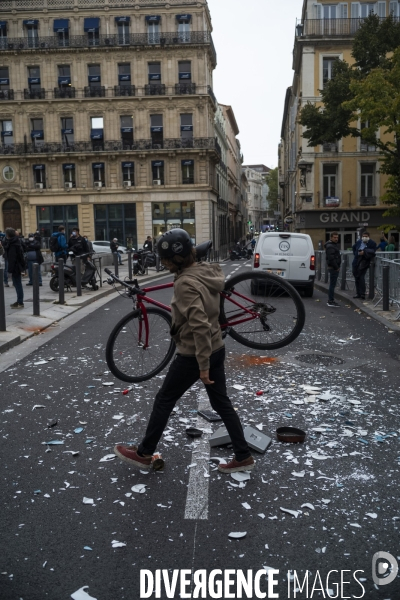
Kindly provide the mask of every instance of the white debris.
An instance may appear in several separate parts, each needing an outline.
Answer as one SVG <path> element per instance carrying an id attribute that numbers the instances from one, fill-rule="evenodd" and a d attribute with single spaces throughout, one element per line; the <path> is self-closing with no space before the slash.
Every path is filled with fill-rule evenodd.
<path id="1" fill-rule="evenodd" d="M 282 507 L 280 507 L 280 509 L 281 511 L 291 515 L 297 518 L 300 513 L 301 515 L 301 511 L 295 511 L 288 509 L 286 509 Z"/>
<path id="2" fill-rule="evenodd" d="M 110 543 L 112 543 L 112 548 L 118 548 L 127 546 L 127 544 L 122 542 L 116 541 L 118 540 L 114 540 Z"/>
<path id="3" fill-rule="evenodd" d="M 245 386 L 237 384 L 234 384 L 232 387 L 237 390 L 241 391 L 245 389 Z"/>
<path id="4" fill-rule="evenodd" d="M 230 532 L 228 536 L 229 538 L 234 539 L 240 539 L 244 538 L 247 534 L 247 532 Z"/>
<path id="5" fill-rule="evenodd" d="M 247 510 L 251 509 L 251 506 L 247 503 L 242 503 L 243 508 L 247 509 Z"/>
<path id="6" fill-rule="evenodd" d="M 356 523 L 350 523 L 350 526 L 357 528 L 361 528 L 361 525 L 360 525 Z"/>
<path id="7" fill-rule="evenodd" d="M 97 600 L 97 599 L 91 596 L 86 592 L 83 590 L 88 589 L 89 589 L 89 586 L 84 586 L 70 595 L 73 600 Z"/>
<path id="8" fill-rule="evenodd" d="M 99 462 L 107 462 L 115 459 L 116 457 L 116 455 L 114 454 L 110 454 L 106 455 L 102 458 L 101 458 Z"/>
<path id="9" fill-rule="evenodd" d="M 366 513 L 366 516 L 368 516 L 373 519 L 376 519 L 378 517 L 377 513 Z"/>
<path id="10" fill-rule="evenodd" d="M 34 405 L 32 409 L 33 410 L 40 408 L 45 408 L 45 405 Z"/>
<path id="11" fill-rule="evenodd" d="M 142 494 L 146 492 L 146 484 L 137 484 L 131 488 L 132 491 L 136 493 Z"/>
<path id="12" fill-rule="evenodd" d="M 292 475 L 296 477 L 303 478 L 305 475 L 305 471 L 300 471 L 302 472 L 292 472 Z"/>
<path id="13" fill-rule="evenodd" d="M 241 482 L 249 480 L 251 479 L 250 473 L 246 472 L 235 472 L 237 473 L 232 473 L 231 476 L 235 481 Z"/>
<path id="14" fill-rule="evenodd" d="M 302 505 L 301 504 L 301 508 L 309 508 L 311 510 L 315 510 L 315 506 L 314 508 L 313 504 L 309 503 L 306 503 Z"/>
<path id="15" fill-rule="evenodd" d="M 83 503 L 85 504 L 92 505 L 94 504 L 94 500 L 90 498 L 84 497 L 83 499 Z"/>

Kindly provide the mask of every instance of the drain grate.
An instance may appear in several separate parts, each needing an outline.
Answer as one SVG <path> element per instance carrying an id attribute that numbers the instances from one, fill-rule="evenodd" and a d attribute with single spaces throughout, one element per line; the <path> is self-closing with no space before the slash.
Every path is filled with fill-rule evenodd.
<path id="1" fill-rule="evenodd" d="M 321 366 L 329 367 L 333 365 L 344 365 L 345 361 L 336 356 L 319 354 L 303 354 L 295 357 L 299 362 Z"/>

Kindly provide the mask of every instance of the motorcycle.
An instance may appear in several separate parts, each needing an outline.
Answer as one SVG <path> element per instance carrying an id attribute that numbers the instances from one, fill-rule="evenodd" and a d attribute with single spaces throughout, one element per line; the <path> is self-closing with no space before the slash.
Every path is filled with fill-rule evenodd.
<path id="1" fill-rule="evenodd" d="M 96 274 L 99 275 L 96 267 L 91 259 L 91 253 L 82 255 L 80 258 L 87 258 L 84 264 L 86 269 L 81 277 L 81 285 L 84 290 L 86 288 L 90 285 L 95 292 L 99 289 L 97 282 Z M 64 263 L 64 287 L 70 289 L 76 286 L 76 265 L 71 266 Z M 59 291 L 59 265 L 55 263 L 51 265 L 51 271 L 52 275 L 50 281 L 50 287 L 52 291 L 57 292 Z M 75 256 L 71 251 L 69 254 L 72 260 Z"/>
<path id="2" fill-rule="evenodd" d="M 147 274 L 149 267 L 156 267 L 156 254 L 152 252 L 141 249 L 133 253 L 133 275 L 143 275 Z M 159 267 L 159 271 L 162 271 L 166 268 L 160 263 Z"/>
<path id="3" fill-rule="evenodd" d="M 241 260 L 242 258 L 246 259 L 250 259 L 251 258 L 253 254 L 253 250 L 251 248 L 241 247 L 240 244 L 236 244 L 234 248 L 230 250 L 230 261 Z"/>

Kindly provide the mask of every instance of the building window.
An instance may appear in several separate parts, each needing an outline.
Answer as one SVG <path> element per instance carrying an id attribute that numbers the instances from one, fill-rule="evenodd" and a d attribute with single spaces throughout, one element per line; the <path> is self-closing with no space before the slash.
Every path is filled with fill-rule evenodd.
<path id="1" fill-rule="evenodd" d="M 170 202 L 168 203 L 152 203 L 152 210 L 153 237 L 156 238 L 167 231 L 176 228 L 182 228 L 188 232 L 194 245 L 196 243 L 195 236 L 195 202 Z"/>
<path id="2" fill-rule="evenodd" d="M 390 13 L 391 14 L 395 17 L 399 17 L 400 15 L 400 2 L 396 1 L 390 1 L 389 9 Z"/>
<path id="3" fill-rule="evenodd" d="M 130 16 L 125 16 L 121 17 L 115 17 L 117 29 L 118 42 L 120 45 L 129 44 L 130 40 Z"/>
<path id="4" fill-rule="evenodd" d="M 148 44 L 160 44 L 160 22 L 161 18 L 157 15 L 150 15 L 146 16 L 146 20 L 148 33 Z"/>
<path id="5" fill-rule="evenodd" d="M 76 173 L 75 164 L 71 164 L 69 163 L 67 164 L 63 164 L 64 188 L 68 189 L 77 187 L 76 186 Z"/>
<path id="6" fill-rule="evenodd" d="M 191 40 L 191 33 L 190 35 L 191 27 L 191 14 L 183 14 L 181 15 L 177 15 L 179 41 L 182 43 L 189 43 Z"/>
<path id="7" fill-rule="evenodd" d="M 196 86 L 192 82 L 191 61 L 181 61 L 178 63 L 179 79 L 179 84 L 177 84 L 178 90 L 176 91 L 180 94 L 191 94 L 195 93 Z"/>
<path id="8" fill-rule="evenodd" d="M 180 114 L 180 132 L 181 136 L 182 146 L 188 148 L 193 147 L 193 114 Z"/>
<path id="9" fill-rule="evenodd" d="M 326 83 L 332 79 L 334 66 L 336 60 L 339 60 L 336 58 L 323 58 L 323 87 L 325 87 Z"/>
<path id="10" fill-rule="evenodd" d="M 194 160 L 182 160 L 181 162 L 182 176 L 182 183 L 185 184 L 194 184 Z"/>
<path id="11" fill-rule="evenodd" d="M 93 179 L 93 184 L 95 188 L 100 188 L 105 187 L 105 167 L 104 163 L 93 163 L 92 165 Z"/>
<path id="12" fill-rule="evenodd" d="M 152 161 L 152 179 L 153 185 L 164 185 L 164 161 Z"/>
<path id="13" fill-rule="evenodd" d="M 365 163 L 361 165 L 361 199 L 370 199 L 374 198 L 375 180 L 375 164 Z"/>
<path id="14" fill-rule="evenodd" d="M 88 42 L 89 46 L 95 46 L 99 45 L 99 36 L 100 22 L 100 18 L 84 18 L 84 30 L 88 37 Z"/>
<path id="15" fill-rule="evenodd" d="M 376 4 L 374 3 L 365 3 L 361 4 L 361 17 L 363 18 L 367 18 L 371 13 L 375 13 L 376 11 Z"/>
<path id="16" fill-rule="evenodd" d="M 360 144 L 360 151 L 362 152 L 366 152 L 370 151 L 371 152 L 375 152 L 377 147 L 361 137 Z M 361 123 L 361 130 L 369 128 L 369 124 L 368 122 L 365 122 Z"/>
<path id="17" fill-rule="evenodd" d="M 132 149 L 134 139 L 133 120 L 133 116 L 120 116 L 120 127 L 122 143 L 123 145 L 123 149 Z"/>
<path id="18" fill-rule="evenodd" d="M 69 46 L 69 19 L 55 19 L 53 27 L 54 31 L 58 38 L 58 42 L 60 47 L 65 47 Z"/>
<path id="19" fill-rule="evenodd" d="M 5 181 L 10 182 L 14 180 L 15 176 L 15 172 L 12 166 L 7 166 L 3 168 L 2 174 Z"/>
<path id="20" fill-rule="evenodd" d="M 95 151 L 100 151 L 104 150 L 104 121 L 103 117 L 91 117 L 91 133 L 92 149 Z"/>
<path id="21" fill-rule="evenodd" d="M 63 145 L 63 150 L 71 150 L 74 144 L 74 134 L 73 117 L 66 117 L 61 119 L 61 137 Z"/>
<path id="22" fill-rule="evenodd" d="M 37 165 L 33 165 L 33 171 L 34 187 L 37 189 L 45 189 L 46 187 L 46 180 L 45 165 L 41 164 L 35 164 Z"/>
<path id="23" fill-rule="evenodd" d="M 13 128 L 13 124 L 11 120 L 2 120 L 4 121 L 0 121 L 1 137 L 1 143 L 5 146 L 14 144 Z"/>
<path id="24" fill-rule="evenodd" d="M 44 99 L 44 90 L 42 90 L 41 86 L 40 67 L 36 66 L 31 66 L 33 67 L 28 67 L 28 90 L 26 95 L 25 93 L 25 99 Z"/>
<path id="25" fill-rule="evenodd" d="M 4 49 L 7 48 L 7 21 L 0 21 L 0 48 Z"/>
<path id="26" fill-rule="evenodd" d="M 163 115 L 157 114 L 155 115 L 151 115 L 150 118 L 151 124 L 150 131 L 152 143 L 152 149 L 163 149 Z"/>
<path id="27" fill-rule="evenodd" d="M 88 85 L 85 89 L 85 97 L 105 97 L 105 87 L 101 85 L 101 68 L 99 64 L 88 65 Z"/>
<path id="28" fill-rule="evenodd" d="M 10 86 L 9 71 L 8 67 L 0 67 L 0 99 L 14 99 L 11 97 L 10 90 Z"/>
<path id="29" fill-rule="evenodd" d="M 58 90 L 55 91 L 57 92 L 54 96 L 63 98 L 67 97 L 75 97 L 75 88 L 72 88 L 71 81 L 71 70 L 70 65 L 58 65 Z"/>
<path id="30" fill-rule="evenodd" d="M 162 85 L 161 78 L 161 64 L 158 62 L 148 63 L 148 84 L 145 90 L 146 95 L 165 95 L 165 86 Z"/>
<path id="31" fill-rule="evenodd" d="M 28 48 L 37 48 L 39 42 L 38 31 L 39 21 L 34 19 L 24 20 L 23 24 L 25 28 L 28 41 Z"/>
<path id="32" fill-rule="evenodd" d="M 134 186 L 134 163 L 132 162 L 122 162 L 122 175 L 123 183 L 124 187 L 129 187 Z"/>
<path id="33" fill-rule="evenodd" d="M 95 231 L 95 238 L 100 241 L 104 240 L 108 241 L 117 238 L 121 243 L 131 247 L 137 248 L 136 210 L 136 203 L 120 203 L 118 204 L 104 204 L 94 205 Z"/>
<path id="34" fill-rule="evenodd" d="M 323 165 L 323 189 L 325 204 L 327 206 L 334 206 L 338 205 L 337 190 L 337 165 Z"/>
<path id="35" fill-rule="evenodd" d="M 73 228 L 78 226 L 78 209 L 77 205 L 72 205 L 60 206 L 41 206 L 37 207 L 37 218 L 38 228 L 42 237 L 46 238 L 50 237 L 52 233 L 57 232 L 60 225 L 65 225 L 66 233 L 68 237 L 71 235 Z"/>
<path id="36" fill-rule="evenodd" d="M 32 142 L 35 148 L 40 148 L 44 143 L 44 132 L 43 119 L 37 118 L 33 118 L 35 119 L 31 119 L 31 136 Z"/>

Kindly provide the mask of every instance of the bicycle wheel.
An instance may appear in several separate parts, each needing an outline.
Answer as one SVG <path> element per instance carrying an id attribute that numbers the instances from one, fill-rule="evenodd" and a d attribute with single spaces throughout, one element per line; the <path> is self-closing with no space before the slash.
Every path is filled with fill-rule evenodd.
<path id="1" fill-rule="evenodd" d="M 297 291 L 289 283 L 274 275 L 266 273 L 244 273 L 227 280 L 225 289 L 221 296 L 220 323 L 229 327 L 228 331 L 230 336 L 241 344 L 251 348 L 263 350 L 267 349 L 272 350 L 286 346 L 298 337 L 303 328 L 305 321 L 305 310 L 304 305 Z"/>
<path id="2" fill-rule="evenodd" d="M 145 325 L 142 312 L 139 308 L 125 316 L 114 328 L 109 337 L 106 348 L 106 358 L 109 369 L 118 379 L 131 383 L 145 381 L 153 377 L 165 368 L 173 356 L 176 347 L 170 336 L 171 316 L 167 312 L 157 308 L 148 308 L 147 312 L 149 327 L 149 345 L 145 348 L 146 340 Z"/>

